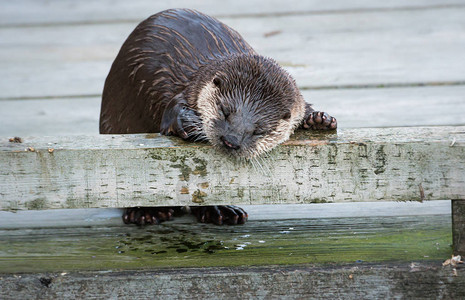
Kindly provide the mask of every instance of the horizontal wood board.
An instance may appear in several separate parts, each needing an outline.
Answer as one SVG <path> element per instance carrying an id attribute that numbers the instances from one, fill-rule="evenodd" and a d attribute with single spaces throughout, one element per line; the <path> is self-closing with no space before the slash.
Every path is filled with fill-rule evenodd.
<path id="1" fill-rule="evenodd" d="M 450 229 L 451 215 L 430 215 L 422 216 L 335 218 L 251 221 L 239 226 L 220 226 L 198 223 L 191 217 L 177 217 L 174 221 L 143 227 L 124 225 L 46 228 L 0 229 L 0 274 L 36 272 L 69 272 L 81 270 L 132 270 L 163 269 L 177 267 L 228 267 L 278 265 L 366 263 L 401 261 L 409 263 L 413 261 L 439 261 L 450 258 L 452 234 Z"/>
<path id="2" fill-rule="evenodd" d="M 377 217 L 404 217 L 434 215 L 442 215 L 451 216 L 451 201 L 437 200 L 431 201 L 417 202 L 413 201 L 405 202 L 394 202 L 390 201 L 380 202 L 366 202 L 307 204 L 240 205 L 248 214 L 248 221 L 263 221 L 309 219 L 350 218 Z M 75 227 L 104 226 L 118 226 L 123 224 L 122 218 L 123 208 L 88 208 L 86 209 L 56 209 L 44 210 L 0 211 L 0 230 L 13 229 L 52 228 Z M 188 214 L 187 217 L 175 218 L 168 223 L 181 222 L 186 222 Z M 196 221 L 189 219 L 194 223 Z"/>
<path id="3" fill-rule="evenodd" d="M 450 268 L 441 267 L 440 262 L 432 263 L 350 265 L 340 266 L 310 266 L 288 267 L 273 266 L 256 268 L 212 268 L 178 269 L 161 272 L 157 271 L 138 272 L 124 271 L 39 274 L 28 274 L 3 276 L 0 285 L 0 296 L 6 299 L 16 299 L 17 297 L 41 299 L 59 298 L 115 298 L 119 299 L 148 298 L 176 299 L 197 297 L 195 298 L 244 299 L 268 299 L 272 298 L 287 299 L 378 299 L 464 299 L 465 273 L 461 267 L 455 277 Z"/>
<path id="4" fill-rule="evenodd" d="M 428 87 L 414 87 L 362 89 L 308 90 L 302 92 L 303 96 L 308 102 L 313 103 L 315 108 L 329 113 L 337 118 L 339 128 L 384 127 L 419 126 L 454 125 L 465 125 L 465 86 L 430 86 Z M 101 97 L 78 98 L 11 100 L 4 100 L 0 102 L 0 136 L 35 136 L 94 135 L 98 134 L 98 127 Z"/>
<path id="5" fill-rule="evenodd" d="M 171 8 L 182 7 L 196 9 L 215 16 L 248 17 L 257 17 L 292 14 L 325 14 L 358 11 L 366 11 L 415 10 L 463 6 L 463 2 L 459 0 L 412 0 L 407 3 L 401 0 L 396 0 L 387 2 L 364 0 L 360 0 L 348 2 L 343 0 L 331 1 L 310 0 L 306 1 L 292 0 L 285 2 L 274 0 L 257 0 L 251 1 L 241 0 L 224 2 L 219 5 L 217 1 L 207 0 L 195 2 L 187 0 L 174 0 L 167 3 L 162 1 L 136 0 L 129 2 L 122 0 L 110 0 L 77 2 L 70 0 L 20 0 L 16 1 L 4 1 L 0 15 L 0 26 L 43 26 L 60 25 L 64 23 L 85 23 L 126 22 L 145 18 L 148 14 Z"/>
<path id="6" fill-rule="evenodd" d="M 410 127 L 404 128 L 348 129 L 329 134 L 297 132 L 291 140 L 278 147 L 266 157 L 247 163 L 240 163 L 206 144 L 185 143 L 179 139 L 163 137 L 157 134 L 144 135 L 88 136 L 25 138 L 22 144 L 8 142 L 5 137 L 0 143 L 0 164 L 5 166 L 0 172 L 0 210 L 109 207 L 232 204 L 323 203 L 330 202 L 435 200 L 464 198 L 465 169 L 465 126 L 451 127 Z M 26 151 L 31 146 L 34 151 Z"/>

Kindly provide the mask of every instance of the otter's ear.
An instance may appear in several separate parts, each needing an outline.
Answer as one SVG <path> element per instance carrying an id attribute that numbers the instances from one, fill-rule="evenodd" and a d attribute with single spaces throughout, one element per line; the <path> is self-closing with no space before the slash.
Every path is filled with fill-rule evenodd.
<path id="1" fill-rule="evenodd" d="M 220 78 L 216 77 L 213 79 L 213 83 L 216 87 L 220 88 L 218 87 L 221 87 L 222 82 Z"/>

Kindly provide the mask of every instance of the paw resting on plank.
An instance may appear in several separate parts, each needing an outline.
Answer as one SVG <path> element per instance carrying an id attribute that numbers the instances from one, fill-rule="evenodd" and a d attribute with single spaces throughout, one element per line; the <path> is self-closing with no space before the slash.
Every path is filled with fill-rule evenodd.
<path id="1" fill-rule="evenodd" d="M 314 111 L 309 113 L 307 117 L 304 120 L 301 127 L 304 129 L 321 130 L 333 130 L 337 128 L 337 119 L 324 112 L 316 111 Z"/>

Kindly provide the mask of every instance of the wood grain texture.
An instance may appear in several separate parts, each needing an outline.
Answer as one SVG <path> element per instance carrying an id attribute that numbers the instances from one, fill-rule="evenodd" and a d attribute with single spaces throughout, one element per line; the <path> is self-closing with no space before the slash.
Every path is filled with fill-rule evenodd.
<path id="1" fill-rule="evenodd" d="M 5 137 L 0 144 L 0 164 L 6 167 L 0 170 L 0 210 L 36 209 L 184 205 L 241 204 L 305 203 L 370 201 L 391 200 L 395 201 L 457 199 L 465 197 L 465 174 L 463 162 L 465 158 L 465 126 L 452 127 L 426 127 L 341 130 L 337 133 L 309 135 L 303 132 L 297 133 L 294 138 L 277 148 L 265 158 L 251 163 L 238 163 L 213 149 L 207 144 L 185 143 L 178 139 L 162 137 L 157 134 L 145 135 L 24 138 L 23 144 L 10 143 Z M 24 151 L 31 146 L 34 151 Z M 50 154 L 48 148 L 55 149 Z"/>
<path id="2" fill-rule="evenodd" d="M 189 8 L 196 9 L 215 16 L 250 16 L 257 17 L 271 15 L 294 14 L 325 14 L 337 12 L 393 10 L 400 9 L 422 9 L 434 7 L 455 6 L 464 4 L 459 0 L 412 0 L 407 3 L 401 0 L 387 2 L 364 0 L 360 0 L 348 2 L 343 0 L 335 1 L 324 1 L 314 0 L 306 1 L 292 0 L 285 2 L 274 0 L 269 1 L 263 0 L 255 1 L 239 0 L 232 2 L 225 2 L 219 5 L 217 1 L 210 0 L 195 2 L 187 0 L 176 0 L 167 2 L 161 1 L 139 0 L 128 2 L 121 0 L 111 0 L 78 2 L 70 0 L 21 0 L 17 1 L 4 1 L 0 13 L 0 26 L 49 26 L 55 24 L 59 25 L 63 23 L 85 23 L 124 22 L 130 20 L 138 20 L 148 17 L 148 14 L 171 8 Z"/>
<path id="3" fill-rule="evenodd" d="M 465 258 L 465 200 L 452 200 L 452 229 L 453 237 L 454 255 L 461 255 Z"/>
<path id="4" fill-rule="evenodd" d="M 44 272 L 118 270 L 142 270 L 190 267 L 226 267 L 313 264 L 377 263 L 395 261 L 440 261 L 451 257 L 451 215 L 385 217 L 376 216 L 344 218 L 305 218 L 288 220 L 284 219 L 252 220 L 241 226 L 220 226 L 198 223 L 192 215 L 186 215 L 160 225 L 141 227 L 122 224 L 121 213 L 113 224 L 75 226 L 14 228 L 0 229 L 0 274 Z"/>
<path id="5" fill-rule="evenodd" d="M 101 102 L 101 97 L 90 97 L 88 98 L 56 99 L 4 100 L 0 102 L 1 109 L 0 112 L 0 136 L 55 136 L 78 135 L 99 135 L 99 118 Z"/>
<path id="6" fill-rule="evenodd" d="M 448 227 L 450 227 L 451 207 L 450 201 L 438 200 L 419 202 L 412 201 L 406 202 L 366 202 L 307 204 L 240 205 L 248 214 L 248 223 L 252 221 L 271 221 L 282 220 L 339 218 L 396 217 L 423 216 L 442 215 L 448 217 Z M 75 227 L 116 226 L 124 224 L 121 217 L 124 209 L 112 208 L 87 208 L 85 209 L 64 209 L 11 211 L 0 211 L 0 230 L 9 229 L 54 228 Z M 186 214 L 169 222 L 171 224 L 175 222 L 186 222 L 194 221 Z"/>
<path id="7" fill-rule="evenodd" d="M 313 103 L 315 108 L 329 113 L 337 118 L 339 128 L 384 127 L 419 126 L 458 125 L 465 125 L 465 86 L 442 86 L 438 87 L 414 87 L 379 89 L 352 89 L 318 90 L 303 91 L 303 96 L 308 102 Z M 100 104 L 101 100 L 98 96 L 88 98 L 8 100 L 1 101 L 0 120 L 0 136 L 52 136 L 75 135 L 98 135 Z"/>
<path id="8" fill-rule="evenodd" d="M 317 15 L 306 15 L 274 16 L 259 18 L 235 18 L 221 17 L 221 21 L 238 31 L 258 53 L 275 59 L 293 75 L 300 87 L 310 88 L 346 86 L 374 86 L 390 84 L 407 84 L 463 83 L 465 64 L 465 34 L 463 30 L 465 7 L 447 7 L 421 10 L 401 10 L 366 13 L 351 12 Z M 20 28 L 0 28 L 0 78 L 9 78 L 0 82 L 1 98 L 83 95 L 100 95 L 104 80 L 123 41 L 142 18 L 134 22 L 109 24 L 87 24 L 72 26 Z M 270 32 L 278 33 L 270 36 Z"/>
<path id="9" fill-rule="evenodd" d="M 0 296 L 7 299 L 19 297 L 24 298 L 32 297 L 36 299 L 65 298 L 151 298 L 176 299 L 182 298 L 249 299 L 370 299 L 463 299 L 465 295 L 465 273 L 463 269 L 458 271 L 458 276 L 453 276 L 450 268 L 442 268 L 439 263 L 353 265 L 320 267 L 308 266 L 290 267 L 274 266 L 255 268 L 207 268 L 181 269 L 157 271 L 83 272 L 60 275 L 59 273 L 47 274 L 42 273 L 3 276 L 0 286 Z M 47 288 L 46 283 L 50 283 Z"/>

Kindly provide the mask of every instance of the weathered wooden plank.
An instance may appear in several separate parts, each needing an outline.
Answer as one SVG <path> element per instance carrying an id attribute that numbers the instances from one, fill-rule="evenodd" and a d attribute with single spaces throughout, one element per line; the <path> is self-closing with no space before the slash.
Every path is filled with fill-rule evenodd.
<path id="1" fill-rule="evenodd" d="M 224 267 L 343 263 L 353 263 L 357 262 L 374 263 L 396 261 L 403 261 L 409 264 L 413 261 L 442 261 L 451 257 L 452 251 L 450 245 L 452 238 L 450 227 L 451 215 L 431 215 L 425 216 L 336 218 L 251 221 L 242 226 L 219 226 L 197 223 L 192 216 L 178 217 L 174 220 L 158 226 L 141 227 L 124 225 L 119 217 L 120 224 L 79 227 L 66 226 L 51 228 L 0 229 L 0 276 L 7 273 L 52 272 L 91 270 L 103 271 L 114 270 L 157 269 L 179 267 Z"/>
<path id="2" fill-rule="evenodd" d="M 315 103 L 315 107 L 320 110 L 326 111 L 337 117 L 340 128 L 384 127 L 454 125 L 465 125 L 465 86 L 442 86 L 438 87 L 420 87 L 377 89 L 352 89 L 318 90 L 303 91 L 303 96 L 310 102 Z M 0 102 L 0 136 L 49 136 L 72 135 L 98 135 L 98 123 L 100 107 L 100 97 L 90 97 L 88 98 L 13 100 L 4 100 Z"/>
<path id="3" fill-rule="evenodd" d="M 339 126 L 344 128 L 379 127 L 424 126 L 449 125 L 465 125 L 465 86 L 443 86 L 439 87 L 427 87 L 360 89 L 313 90 L 303 92 L 305 99 L 320 110 L 326 111 L 337 117 Z"/>
<path id="4" fill-rule="evenodd" d="M 462 29 L 465 24 L 465 7 L 450 8 L 363 13 L 349 13 L 318 15 L 295 15 L 279 17 L 249 18 L 222 18 L 220 19 L 240 32 L 259 53 L 275 58 L 280 63 L 296 78 L 298 84 L 304 88 L 368 85 L 436 83 L 463 83 L 465 66 L 465 33 Z M 134 27 L 134 23 L 30 28 L 0 28 L 0 77 L 9 79 L 0 81 L 1 98 L 79 95 L 99 95 L 111 63 L 124 40 Z M 269 36 L 270 31 L 277 34 Z"/>
<path id="5" fill-rule="evenodd" d="M 161 1 L 135 0 L 130 3 L 122 0 L 112 1 L 108 0 L 79 2 L 68 0 L 37 0 L 20 0 L 18 1 L 3 1 L 0 13 L 0 26 L 48 25 L 64 23 L 107 22 L 114 22 L 132 20 L 139 20 L 147 17 L 147 12 L 155 12 L 170 8 L 181 7 L 196 9 L 214 15 L 240 16 L 249 15 L 255 16 L 312 13 L 324 14 L 340 11 L 364 11 L 402 9 L 421 9 L 427 7 L 434 8 L 438 7 L 462 5 L 463 1 L 457 0 L 412 0 L 407 3 L 401 0 L 385 2 L 365 0 L 351 1 L 323 1 L 313 0 L 307 1 L 291 0 L 286 2 L 275 0 L 248 1 L 244 0 L 237 0 L 233 2 L 219 2 L 211 0 L 195 2 L 184 0 L 177 0 L 166 3 Z"/>
<path id="6" fill-rule="evenodd" d="M 464 197 L 465 169 L 465 126 L 454 127 L 426 127 L 363 129 L 341 130 L 337 133 L 323 134 L 298 132 L 293 139 L 278 147 L 266 157 L 250 163 L 238 163 L 205 144 L 185 143 L 178 139 L 162 137 L 157 134 L 117 136 L 101 136 L 24 138 L 23 144 L 9 143 L 5 137 L 0 144 L 0 210 L 60 208 L 110 207 L 180 205 L 301 203 L 396 200 L 394 201 L 459 199 Z"/>
<path id="7" fill-rule="evenodd" d="M 419 202 L 412 201 L 406 202 L 367 202 L 307 204 L 285 204 L 263 205 L 240 205 L 248 214 L 248 222 L 255 221 L 310 219 L 381 217 L 402 217 L 440 215 L 451 216 L 451 208 L 450 201 L 438 200 Z M 27 210 L 11 212 L 7 211 L 0 211 L 0 229 L 10 229 L 53 228 L 78 227 L 101 226 L 115 226 L 123 224 L 121 217 L 124 209 L 106 208 L 88 208 L 86 209 L 64 209 L 38 210 Z M 177 217 L 169 223 L 195 221 L 188 217 Z"/>
<path id="8" fill-rule="evenodd" d="M 460 255 L 465 256 L 465 200 L 452 200 L 452 227 L 453 237 L 454 255 Z"/>
<path id="9" fill-rule="evenodd" d="M 95 135 L 99 134 L 99 121 L 101 97 L 91 97 L 89 98 L 52 99 L 14 100 L 0 100 L 0 136 L 39 136 L 82 135 Z"/>
<path id="10" fill-rule="evenodd" d="M 288 267 L 276 266 L 253 268 L 205 268 L 146 271 L 122 271 L 38 274 L 6 275 L 0 282 L 0 296 L 5 299 L 27 298 L 42 299 L 86 298 L 125 299 L 150 299 L 154 298 L 173 299 L 209 298 L 220 299 L 382 299 L 463 299 L 465 295 L 465 273 L 463 269 L 458 270 L 457 276 L 453 276 L 450 269 L 441 267 L 439 262 L 434 263 L 416 263 L 408 264 L 402 263 L 362 265 L 358 264 L 319 267 L 311 266 Z"/>

